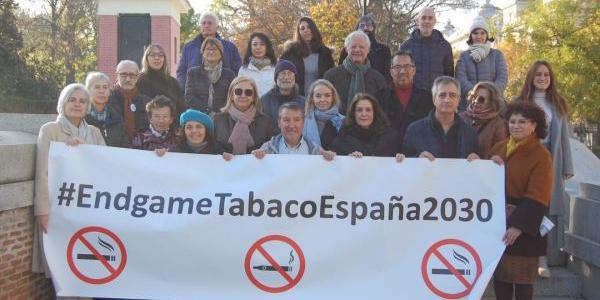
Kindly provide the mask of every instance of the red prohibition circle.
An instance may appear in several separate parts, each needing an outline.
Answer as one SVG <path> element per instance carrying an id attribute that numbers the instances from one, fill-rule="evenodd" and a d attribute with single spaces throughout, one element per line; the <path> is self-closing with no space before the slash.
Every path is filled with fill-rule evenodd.
<path id="1" fill-rule="evenodd" d="M 127 254 L 124 245 L 117 235 L 105 228 L 97 226 L 90 226 L 81 229 L 75 233 L 69 242 L 67 249 L 67 261 L 70 268 L 77 278 L 89 284 L 105 284 L 115 279 L 121 274 L 125 267 L 127 258 Z M 73 258 L 73 251 L 76 241 L 81 241 L 96 257 L 104 267 L 106 267 L 110 274 L 109 276 L 101 278 L 92 278 L 82 273 L 75 264 Z M 87 241 L 83 235 L 92 232 L 96 232 L 105 234 L 112 238 L 116 242 L 121 254 L 121 259 L 120 263 L 116 269 L 109 264 L 104 257 L 103 258 L 93 246 Z"/>
<path id="2" fill-rule="evenodd" d="M 469 295 L 473 287 L 478 280 L 482 272 L 482 265 L 481 260 L 475 249 L 465 242 L 457 239 L 446 239 L 435 243 L 427 250 L 423 258 L 421 266 L 422 276 L 428 288 L 436 295 L 445 299 L 458 299 Z M 441 247 L 450 244 L 457 245 L 464 248 L 472 255 L 475 261 L 477 270 L 474 281 L 471 283 L 466 280 L 462 275 L 453 272 L 453 275 L 466 286 L 465 290 L 461 292 L 452 294 L 453 293 L 447 293 L 434 286 L 429 277 L 427 270 L 427 264 L 429 260 L 435 252 L 436 257 L 439 253 L 438 249 Z M 449 269 L 456 271 L 453 266 L 442 261 Z"/>
<path id="3" fill-rule="evenodd" d="M 284 292 L 294 287 L 301 279 L 305 270 L 305 258 L 303 253 L 298 244 L 286 236 L 278 235 L 269 235 L 260 239 L 253 244 L 251 246 L 247 252 L 244 263 L 245 271 L 250 281 L 257 287 L 265 292 L 274 293 L 279 293 Z M 260 282 L 254 275 L 251 268 L 250 263 L 252 255 L 258 250 L 264 257 L 266 253 L 269 257 L 265 257 L 275 267 L 279 269 L 280 274 L 284 274 L 279 265 L 274 261 L 270 260 L 270 257 L 266 252 L 262 247 L 263 244 L 270 241 L 279 241 L 290 245 L 295 250 L 298 255 L 299 261 L 299 270 L 295 278 L 292 278 L 287 275 L 289 278 L 284 277 L 289 283 L 279 287 L 274 287 L 268 286 Z"/>

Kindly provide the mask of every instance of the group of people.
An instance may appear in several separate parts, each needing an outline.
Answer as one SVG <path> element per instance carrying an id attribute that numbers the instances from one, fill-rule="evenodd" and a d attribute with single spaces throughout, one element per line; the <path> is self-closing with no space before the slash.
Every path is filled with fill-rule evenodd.
<path id="1" fill-rule="evenodd" d="M 541 258 L 546 254 L 546 237 L 541 236 L 538 229 L 545 213 L 557 219 L 565 213 L 564 180 L 573 175 L 567 124 L 568 105 L 557 89 L 555 76 L 549 63 L 539 60 L 531 66 L 520 95 L 508 105 L 503 96 L 507 81 L 507 66 L 501 51 L 492 48 L 492 40 L 487 23 L 479 17 L 474 20 L 468 41 L 469 49 L 461 53 L 455 68 L 450 45 L 434 27 L 436 20 L 433 8 L 425 8 L 418 15 L 417 28 L 393 55 L 388 47 L 375 39 L 376 21 L 370 16 L 361 16 L 355 30 L 347 36 L 337 66 L 314 21 L 304 16 L 298 21 L 294 38 L 286 43 L 278 60 L 269 37 L 261 32 L 250 35 L 243 60 L 233 43 L 222 38 L 217 32 L 218 17 L 206 12 L 200 19 L 200 34 L 184 46 L 176 78 L 170 77 L 165 50 L 158 44 L 149 45 L 144 52 L 141 71 L 134 61 L 121 61 L 116 68 L 117 80 L 114 86 L 108 76 L 99 72 L 89 72 L 84 85 L 75 83 L 63 88 L 58 100 L 56 121 L 45 124 L 40 130 L 38 141 L 35 202 L 36 230 L 33 271 L 49 273 L 41 251 L 41 232 L 46 231 L 50 212 L 47 176 L 47 160 L 50 141 L 60 141 L 70 145 L 95 144 L 155 151 L 158 156 L 173 152 L 222 155 L 227 162 L 237 155 L 251 154 L 260 159 L 269 154 L 295 154 L 320 155 L 331 161 L 337 155 L 394 157 L 398 163 L 406 157 L 468 159 L 490 159 L 506 168 L 507 231 L 504 238 L 507 248 L 494 277 L 497 299 L 531 299 L 534 279 L 539 275 L 547 276 L 547 267 Z"/>

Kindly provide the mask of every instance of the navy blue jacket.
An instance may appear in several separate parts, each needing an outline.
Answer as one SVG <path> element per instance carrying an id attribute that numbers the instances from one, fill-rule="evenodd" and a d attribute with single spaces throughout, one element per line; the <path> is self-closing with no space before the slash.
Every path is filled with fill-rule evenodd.
<path id="1" fill-rule="evenodd" d="M 180 59 L 176 73 L 177 75 L 177 80 L 182 91 L 185 90 L 186 77 L 188 70 L 194 67 L 202 65 L 201 45 L 204 40 L 203 35 L 199 35 L 191 41 L 185 44 Z M 217 33 L 216 37 L 222 43 L 224 52 L 222 57 L 223 67 L 232 70 L 236 75 L 242 64 L 241 59 L 237 47 L 231 42 L 221 38 Z"/>
<path id="2" fill-rule="evenodd" d="M 433 82 L 437 77 L 444 75 L 454 77 L 454 63 L 451 46 L 444 38 L 441 32 L 434 29 L 431 36 L 427 38 L 422 37 L 418 28 L 411 33 L 411 37 L 400 45 L 400 50 L 406 50 L 410 51 L 414 58 L 416 67 L 416 73 L 414 78 L 415 86 L 429 90 L 432 88 Z"/>
<path id="3" fill-rule="evenodd" d="M 263 113 L 270 117 L 275 134 L 281 133 L 280 132 L 277 122 L 278 120 L 279 107 L 283 104 L 289 102 L 296 102 L 304 108 L 305 104 L 306 98 L 299 94 L 298 88 L 295 88 L 293 93 L 287 96 L 283 95 L 279 92 L 279 88 L 276 86 L 261 97 L 262 107 Z"/>
<path id="4" fill-rule="evenodd" d="M 443 139 L 445 134 L 441 125 L 435 117 L 435 109 L 430 112 L 428 116 L 412 123 L 408 128 L 405 134 L 403 144 L 402 153 L 409 157 L 418 157 L 423 151 L 427 151 L 431 153 L 436 157 L 441 157 Z M 454 123 L 458 131 L 458 141 L 457 158 L 465 158 L 472 153 L 478 153 L 478 145 L 477 134 L 473 128 L 464 122 L 458 114 L 455 114 Z"/>

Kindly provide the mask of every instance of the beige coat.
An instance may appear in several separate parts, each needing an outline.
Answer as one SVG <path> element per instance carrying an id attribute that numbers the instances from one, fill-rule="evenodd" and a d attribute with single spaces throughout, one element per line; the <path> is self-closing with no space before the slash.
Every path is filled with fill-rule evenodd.
<path id="1" fill-rule="evenodd" d="M 78 137 L 84 140 L 86 144 L 105 145 L 105 143 L 100 130 L 93 126 L 89 125 L 83 121 L 79 128 L 72 125 L 63 117 L 59 117 L 56 121 L 47 123 L 42 126 L 39 132 L 37 143 L 34 206 L 34 216 L 50 214 L 50 204 L 48 184 L 48 156 L 51 141 L 61 142 L 65 142 L 75 137 Z M 51 276 L 43 253 L 42 236 L 42 230 L 38 223 L 34 221 L 34 235 L 32 261 L 32 271 L 38 273 L 45 273 L 47 277 Z"/>

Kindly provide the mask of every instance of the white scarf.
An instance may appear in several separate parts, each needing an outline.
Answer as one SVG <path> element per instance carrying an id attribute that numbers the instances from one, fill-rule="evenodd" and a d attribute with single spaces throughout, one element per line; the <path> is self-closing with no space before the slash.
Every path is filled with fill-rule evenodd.
<path id="1" fill-rule="evenodd" d="M 474 44 L 469 46 L 470 56 L 478 63 L 485 59 L 489 54 L 491 50 L 492 43 L 489 41 L 485 42 L 487 43 L 481 44 Z"/>

